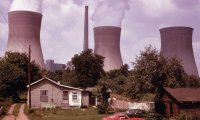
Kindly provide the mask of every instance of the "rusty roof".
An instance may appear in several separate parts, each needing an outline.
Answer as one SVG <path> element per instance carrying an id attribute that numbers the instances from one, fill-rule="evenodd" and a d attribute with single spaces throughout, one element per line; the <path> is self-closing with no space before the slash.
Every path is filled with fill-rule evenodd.
<path id="1" fill-rule="evenodd" d="M 175 99 L 179 102 L 200 102 L 200 88 L 168 88 L 166 87 L 164 88 L 166 92 L 167 92 Z"/>

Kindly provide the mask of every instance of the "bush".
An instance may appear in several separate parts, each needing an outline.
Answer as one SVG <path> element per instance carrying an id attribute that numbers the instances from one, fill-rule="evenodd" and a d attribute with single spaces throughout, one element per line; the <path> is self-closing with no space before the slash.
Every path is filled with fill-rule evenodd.
<path id="1" fill-rule="evenodd" d="M 36 111 L 33 109 L 29 109 L 28 112 L 28 114 L 32 114 Z"/>
<path id="2" fill-rule="evenodd" d="M 188 115 L 184 113 L 182 113 L 178 116 L 178 120 L 200 120 L 200 116 L 196 116 Z"/>
<path id="3" fill-rule="evenodd" d="M 5 115 L 7 112 L 9 108 L 13 102 L 12 103 L 12 98 L 8 98 L 6 99 L 1 99 L 0 102 L 0 116 L 3 115 Z"/>
<path id="4" fill-rule="evenodd" d="M 98 108 L 98 112 L 99 114 L 103 114 L 108 113 L 108 103 L 107 102 L 103 102 L 101 103 L 96 107 Z"/>

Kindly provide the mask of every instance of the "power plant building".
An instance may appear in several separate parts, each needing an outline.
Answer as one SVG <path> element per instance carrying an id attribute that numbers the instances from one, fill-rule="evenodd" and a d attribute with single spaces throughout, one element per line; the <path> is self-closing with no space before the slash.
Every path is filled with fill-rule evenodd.
<path id="1" fill-rule="evenodd" d="M 119 69 L 123 64 L 121 56 L 120 47 L 120 43 L 121 29 L 120 27 L 108 26 L 101 26 L 99 27 L 95 27 L 94 30 L 94 36 L 95 44 L 94 53 L 101 55 L 101 56 L 105 57 L 104 62 L 104 69 L 105 71 L 109 71 L 115 69 Z"/>
<path id="2" fill-rule="evenodd" d="M 65 68 L 65 64 L 55 63 L 54 64 L 54 60 L 46 60 L 46 64 L 45 64 L 46 66 L 46 70 L 53 72 L 57 71 L 58 70 L 64 70 Z"/>
<path id="3" fill-rule="evenodd" d="M 187 27 L 169 27 L 161 29 L 160 28 L 161 42 L 161 54 L 165 56 L 166 57 L 174 57 L 181 61 L 182 64 L 187 74 L 188 73 L 190 75 L 194 75 L 199 77 L 197 68 L 194 56 L 192 44 L 192 38 L 193 28 Z"/>
<path id="4" fill-rule="evenodd" d="M 19 11 L 10 11 L 8 14 L 8 19 L 9 31 L 8 42 L 6 51 L 28 53 L 28 48 L 30 44 L 31 46 L 31 60 L 35 60 L 38 65 L 40 65 L 41 68 L 45 68 L 44 61 L 41 47 L 40 40 L 40 33 L 42 17 L 42 14 L 40 13 L 29 11 L 17 10 Z"/>

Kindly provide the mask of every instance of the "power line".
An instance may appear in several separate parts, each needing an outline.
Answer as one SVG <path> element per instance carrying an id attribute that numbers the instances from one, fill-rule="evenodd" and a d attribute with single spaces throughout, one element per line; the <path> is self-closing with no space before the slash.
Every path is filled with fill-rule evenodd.
<path id="1" fill-rule="evenodd" d="M 0 10 L 1 15 L 5 22 L 8 24 L 8 22 L 2 11 Z"/>

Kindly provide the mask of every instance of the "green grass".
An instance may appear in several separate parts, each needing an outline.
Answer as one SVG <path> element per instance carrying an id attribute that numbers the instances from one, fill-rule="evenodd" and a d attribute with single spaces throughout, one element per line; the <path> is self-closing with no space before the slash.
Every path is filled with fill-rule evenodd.
<path id="1" fill-rule="evenodd" d="M 106 115 L 98 114 L 97 110 L 93 108 L 86 109 L 84 110 L 79 109 L 69 110 L 56 109 L 52 110 L 46 110 L 34 109 L 34 113 L 30 114 L 29 112 L 28 114 L 28 109 L 26 106 L 25 112 L 29 119 L 30 120 L 99 120 L 103 117 L 108 115 Z"/>
<path id="2" fill-rule="evenodd" d="M 13 111 L 13 115 L 18 116 L 19 111 L 20 107 L 22 104 L 20 103 L 14 103 L 16 104 L 14 110 Z"/>

